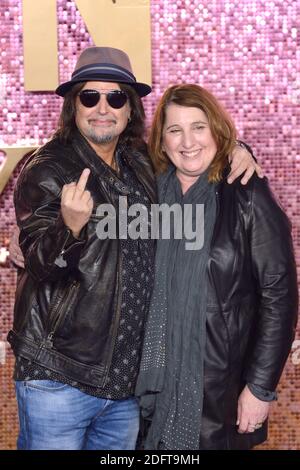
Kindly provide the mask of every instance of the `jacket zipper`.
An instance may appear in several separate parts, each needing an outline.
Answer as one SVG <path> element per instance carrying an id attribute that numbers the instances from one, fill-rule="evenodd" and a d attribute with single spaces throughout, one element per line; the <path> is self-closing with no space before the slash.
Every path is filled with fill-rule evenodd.
<path id="1" fill-rule="evenodd" d="M 68 228 L 67 232 L 66 237 L 63 243 L 61 250 L 59 254 L 59 257 L 63 257 L 69 250 L 68 248 L 66 249 L 65 247 L 70 236 L 71 232 Z"/>
<path id="2" fill-rule="evenodd" d="M 61 323 L 62 323 L 68 312 L 72 307 L 76 298 L 76 296 L 72 294 L 78 289 L 79 285 L 78 281 L 73 281 L 69 288 L 67 293 L 61 300 L 59 304 L 56 308 L 56 316 L 53 323 L 51 330 L 43 344 L 48 347 L 53 348 L 53 337 Z"/>

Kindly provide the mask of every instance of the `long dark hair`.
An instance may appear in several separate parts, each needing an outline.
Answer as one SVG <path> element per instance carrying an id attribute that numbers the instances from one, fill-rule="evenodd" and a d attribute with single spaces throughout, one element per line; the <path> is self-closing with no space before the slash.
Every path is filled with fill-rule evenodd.
<path id="1" fill-rule="evenodd" d="M 142 148 L 145 144 L 144 140 L 145 124 L 145 113 L 141 98 L 140 98 L 132 87 L 128 85 L 120 83 L 120 88 L 128 95 L 131 108 L 131 116 L 127 126 L 120 136 L 119 141 L 120 143 L 124 143 L 133 148 Z M 69 92 L 65 94 L 62 110 L 59 118 L 58 127 L 53 137 L 57 137 L 64 142 L 70 141 L 74 132 L 77 128 L 75 120 L 76 112 L 76 98 L 81 89 L 83 88 L 86 82 L 82 82 L 74 85 Z"/>

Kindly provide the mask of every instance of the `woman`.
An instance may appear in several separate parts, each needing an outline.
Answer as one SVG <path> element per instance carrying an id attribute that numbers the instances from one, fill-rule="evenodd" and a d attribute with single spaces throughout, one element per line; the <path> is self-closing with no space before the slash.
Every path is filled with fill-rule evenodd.
<path id="1" fill-rule="evenodd" d="M 159 202 L 171 205 L 204 204 L 204 243 L 200 250 L 187 250 L 184 239 L 160 239 L 157 246 L 155 284 L 145 335 L 142 359 L 136 392 L 141 398 L 142 415 L 151 422 L 145 443 L 145 449 L 248 449 L 264 441 L 267 435 L 267 418 L 271 401 L 276 397 L 275 391 L 293 341 L 297 315 L 297 292 L 296 271 L 288 219 L 273 197 L 266 180 L 253 177 L 245 187 L 237 182 L 231 185 L 226 182 L 228 158 L 236 140 L 236 131 L 230 118 L 217 101 L 208 91 L 196 85 L 180 85 L 169 88 L 163 95 L 156 111 L 149 142 L 150 152 L 158 174 Z"/>

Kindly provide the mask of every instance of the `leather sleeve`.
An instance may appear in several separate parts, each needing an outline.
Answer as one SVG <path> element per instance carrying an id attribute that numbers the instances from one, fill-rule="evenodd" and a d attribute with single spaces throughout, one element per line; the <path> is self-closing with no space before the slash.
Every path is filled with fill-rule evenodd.
<path id="1" fill-rule="evenodd" d="M 15 189 L 14 198 L 17 221 L 20 231 L 19 243 L 25 259 L 25 268 L 36 281 L 55 280 L 64 276 L 72 269 L 77 266 L 81 249 L 85 241 L 84 238 L 75 239 L 70 231 L 65 225 L 60 212 L 60 200 L 62 187 L 66 183 L 55 168 L 43 159 L 39 162 L 39 156 L 22 171 Z"/>
<path id="2" fill-rule="evenodd" d="M 277 399 L 277 392 L 275 391 L 270 391 L 263 388 L 258 385 L 252 384 L 253 383 L 248 383 L 247 385 L 251 393 L 257 398 L 262 401 L 270 402 L 272 401 L 276 401 Z"/>
<path id="3" fill-rule="evenodd" d="M 254 161 L 257 163 L 257 158 L 256 158 L 252 149 L 247 143 L 238 139 L 236 141 L 236 145 L 240 146 L 242 148 L 246 149 L 251 155 Z"/>
<path id="4" fill-rule="evenodd" d="M 245 378 L 248 383 L 253 383 L 270 391 L 274 391 L 277 385 L 290 350 L 294 338 L 298 311 L 298 294 L 296 268 L 291 235 L 291 228 L 289 220 L 273 196 L 266 180 L 254 177 L 250 216 L 249 221 L 249 232 L 253 272 L 256 282 L 259 299 L 258 311 L 254 335 L 253 346 L 250 352 L 250 357 Z"/>

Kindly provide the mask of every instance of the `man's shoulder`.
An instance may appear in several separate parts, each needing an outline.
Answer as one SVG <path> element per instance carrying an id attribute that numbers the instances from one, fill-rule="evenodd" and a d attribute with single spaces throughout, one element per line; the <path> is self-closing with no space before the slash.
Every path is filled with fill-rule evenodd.
<path id="1" fill-rule="evenodd" d="M 141 169 L 143 169 L 153 177 L 154 177 L 154 171 L 153 164 L 148 151 L 146 143 L 143 143 L 138 146 L 128 148 L 128 146 L 125 151 L 127 159 L 130 165 L 138 171 Z"/>
<path id="2" fill-rule="evenodd" d="M 48 180 L 52 182 L 57 181 L 63 185 L 67 174 L 73 171 L 74 165 L 72 165 L 72 153 L 69 145 L 65 145 L 56 138 L 54 138 L 49 141 L 37 149 L 31 157 L 26 162 L 20 173 L 17 186 L 29 184 L 33 185 L 42 183 L 46 185 Z"/>
<path id="3" fill-rule="evenodd" d="M 40 147 L 39 147 L 35 153 L 35 156 L 41 158 L 53 157 L 54 158 L 61 156 L 62 153 L 67 153 L 67 154 L 72 152 L 72 146 L 70 142 L 65 142 L 58 138 L 58 137 L 54 137 L 46 143 Z"/>
<path id="4" fill-rule="evenodd" d="M 148 151 L 147 146 L 145 142 L 140 142 L 139 145 L 124 148 L 126 153 L 130 158 L 135 160 L 135 161 L 143 163 L 144 161 L 148 162 L 150 161 L 150 157 Z"/>
<path id="5" fill-rule="evenodd" d="M 34 168 L 41 172 L 45 168 L 51 167 L 54 169 L 60 168 L 62 169 L 69 164 L 68 160 L 72 157 L 72 148 L 70 144 L 66 144 L 59 140 L 59 139 L 55 137 L 46 143 L 38 148 L 25 164 L 23 171 L 30 171 Z"/>

